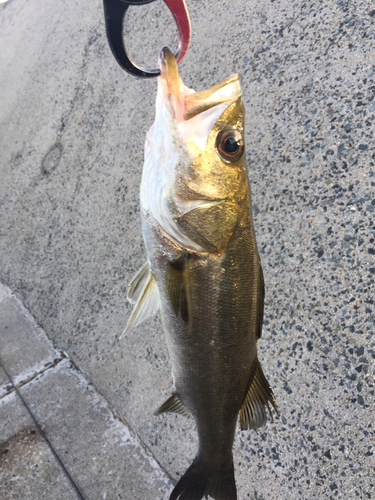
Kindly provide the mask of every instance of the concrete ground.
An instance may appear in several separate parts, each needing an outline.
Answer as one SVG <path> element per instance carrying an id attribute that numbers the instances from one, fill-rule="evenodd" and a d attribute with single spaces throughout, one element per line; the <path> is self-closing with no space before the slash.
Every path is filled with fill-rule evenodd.
<path id="1" fill-rule="evenodd" d="M 153 318 L 117 341 L 131 311 L 126 301 L 126 285 L 145 260 L 139 217 L 139 191 L 145 135 L 153 120 L 156 82 L 136 79 L 124 73 L 113 58 L 106 39 L 102 7 L 99 1 L 12 0 L 0 5 L 0 280 L 6 287 L 1 289 L 0 359 L 51 444 L 44 439 L 6 375 L 0 368 L 0 499 L 79 498 L 67 474 L 86 500 L 125 498 L 134 500 L 168 498 L 172 480 L 177 480 L 191 462 L 198 446 L 192 421 L 176 415 L 153 417 L 152 413 L 170 393 L 172 384 L 168 355 L 159 317 Z M 374 389 L 375 329 L 374 281 L 375 271 L 375 164 L 374 141 L 375 107 L 375 1 L 365 0 L 266 0 L 259 2 L 252 0 L 187 0 L 193 31 L 191 47 L 179 69 L 186 84 L 201 91 L 235 72 L 240 73 L 246 111 L 246 149 L 253 196 L 254 224 L 266 282 L 265 323 L 258 354 L 279 403 L 281 418 L 256 431 L 236 433 L 234 452 L 239 499 L 375 499 Z M 130 53 L 139 63 L 154 66 L 161 46 L 177 44 L 169 10 L 159 1 L 143 7 L 131 7 L 125 26 Z M 67 472 L 53 454 L 54 448 Z"/>
<path id="2" fill-rule="evenodd" d="M 130 428 L 122 415 L 117 413 L 65 353 L 58 351 L 21 303 L 2 285 L 0 289 L 0 351 L 1 355 L 0 406 L 0 499 L 20 498 L 24 500 L 55 499 L 158 499 L 163 500 L 169 497 L 172 481 Z"/>

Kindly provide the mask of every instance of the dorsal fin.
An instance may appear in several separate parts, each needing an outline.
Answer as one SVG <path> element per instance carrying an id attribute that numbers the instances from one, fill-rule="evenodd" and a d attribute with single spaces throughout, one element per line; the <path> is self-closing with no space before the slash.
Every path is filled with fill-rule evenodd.
<path id="1" fill-rule="evenodd" d="M 261 366 L 258 359 L 256 359 L 252 377 L 247 393 L 242 406 L 240 410 L 239 415 L 241 430 L 256 428 L 264 425 L 267 419 L 266 406 L 271 416 L 271 421 L 273 419 L 269 403 L 271 403 L 278 416 L 279 414 L 275 397 L 271 388 L 263 373 Z"/>
<path id="2" fill-rule="evenodd" d="M 190 416 L 189 412 L 178 396 L 174 391 L 169 398 L 158 408 L 154 414 L 155 416 L 159 415 L 163 413 L 171 412 L 179 414 L 186 416 Z"/>
<path id="3" fill-rule="evenodd" d="M 143 287 L 139 291 L 137 286 L 136 289 L 136 295 L 138 299 L 135 305 L 126 327 L 122 334 L 120 335 L 119 339 L 121 339 L 123 335 L 156 313 L 160 307 L 160 297 L 156 281 L 152 273 L 149 273 L 146 279 L 142 278 Z"/>

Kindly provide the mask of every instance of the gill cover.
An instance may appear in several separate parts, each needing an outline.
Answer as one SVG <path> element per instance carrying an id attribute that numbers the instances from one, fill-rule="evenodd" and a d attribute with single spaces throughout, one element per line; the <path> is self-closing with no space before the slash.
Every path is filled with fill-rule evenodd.
<path id="1" fill-rule="evenodd" d="M 244 111 L 238 75 L 233 75 L 216 85 L 200 92 L 195 92 L 182 82 L 174 56 L 167 47 L 161 51 L 159 63 L 161 74 L 158 80 L 155 120 L 147 135 L 145 150 L 145 159 L 141 187 L 141 201 L 142 209 L 150 212 L 161 228 L 175 241 L 186 248 L 201 251 L 215 252 L 225 247 L 241 212 L 241 202 L 246 196 L 247 180 L 243 138 Z"/>

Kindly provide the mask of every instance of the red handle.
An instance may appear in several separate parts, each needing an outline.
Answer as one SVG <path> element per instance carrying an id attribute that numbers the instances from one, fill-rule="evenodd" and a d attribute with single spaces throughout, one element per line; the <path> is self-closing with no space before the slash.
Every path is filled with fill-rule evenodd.
<path id="1" fill-rule="evenodd" d="M 178 28 L 179 36 L 178 55 L 177 60 L 178 64 L 183 59 L 187 52 L 190 41 L 191 33 L 191 29 L 189 16 L 185 2 L 185 0 L 164 0 L 165 4 L 166 3 L 173 15 Z"/>

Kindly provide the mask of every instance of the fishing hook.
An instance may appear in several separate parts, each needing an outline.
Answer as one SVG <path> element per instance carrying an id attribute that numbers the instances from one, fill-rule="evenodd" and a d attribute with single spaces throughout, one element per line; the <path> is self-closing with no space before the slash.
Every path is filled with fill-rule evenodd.
<path id="1" fill-rule="evenodd" d="M 123 24 L 126 12 L 130 5 L 144 5 L 152 2 L 156 0 L 103 0 L 107 36 L 112 53 L 121 67 L 134 76 L 145 78 L 158 76 L 161 73 L 159 69 L 142 68 L 135 64 L 130 58 L 126 50 L 122 34 Z M 184 0 L 164 0 L 172 13 L 178 29 L 179 37 L 179 42 L 177 50 L 175 54 L 177 62 L 181 61 L 185 55 L 189 45 L 191 33 L 189 14 Z"/>

